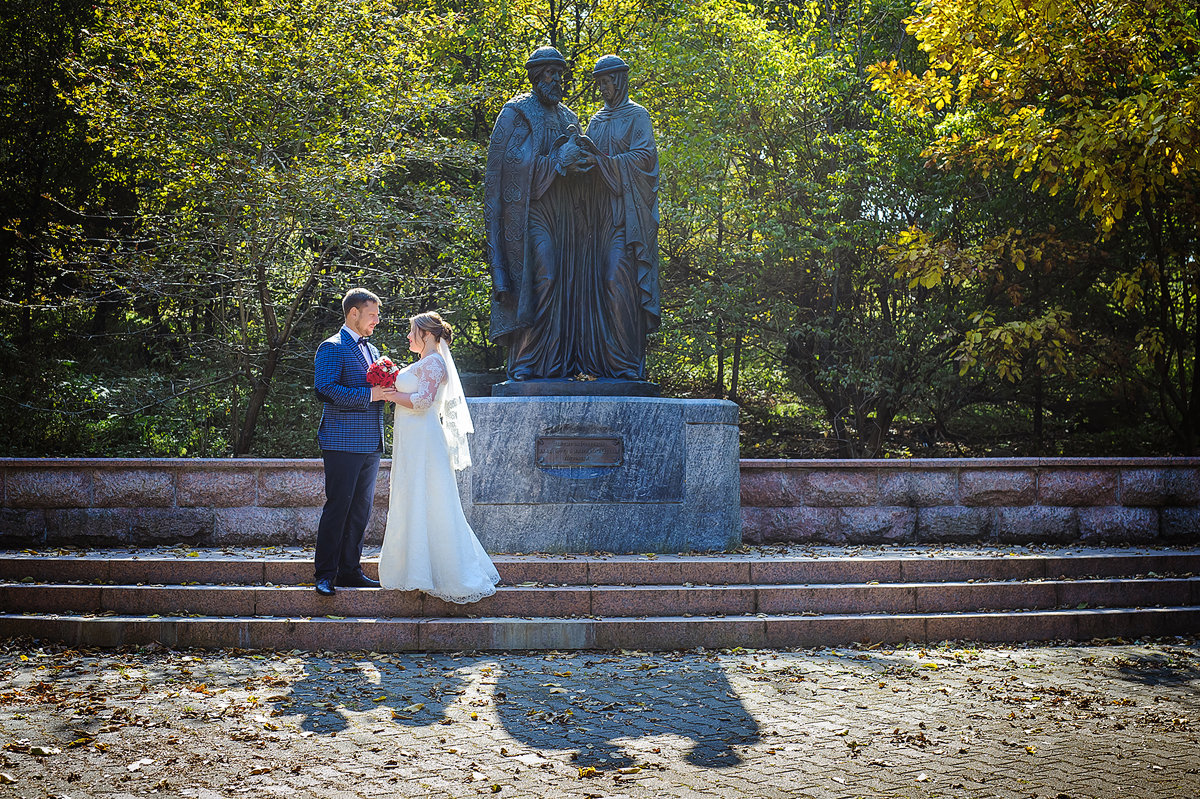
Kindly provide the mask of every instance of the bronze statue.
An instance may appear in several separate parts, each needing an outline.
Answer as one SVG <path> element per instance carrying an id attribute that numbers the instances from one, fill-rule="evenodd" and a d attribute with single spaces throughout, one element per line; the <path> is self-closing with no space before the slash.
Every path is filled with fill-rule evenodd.
<path id="1" fill-rule="evenodd" d="M 658 159 L 648 112 L 627 98 L 628 65 L 615 55 L 602 57 L 593 73 L 607 106 L 590 121 L 587 136 L 581 134 L 577 115 L 561 103 L 567 63 L 557 48 L 540 47 L 525 64 L 533 92 L 516 96 L 503 107 L 490 138 L 485 183 L 485 218 L 488 258 L 493 284 L 490 338 L 508 347 L 508 377 L 511 382 L 570 378 L 580 375 L 619 381 L 645 381 L 645 336 L 659 325 L 657 228 Z"/>

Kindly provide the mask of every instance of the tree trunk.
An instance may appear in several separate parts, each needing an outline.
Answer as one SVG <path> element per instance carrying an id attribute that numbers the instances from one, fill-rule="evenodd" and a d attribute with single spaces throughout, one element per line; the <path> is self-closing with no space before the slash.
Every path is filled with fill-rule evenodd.
<path id="1" fill-rule="evenodd" d="M 252 448 L 259 416 L 268 395 L 272 378 L 278 364 L 280 350 L 272 349 L 269 353 L 261 375 L 254 383 L 254 387 L 248 399 L 240 430 L 234 448 L 234 457 L 249 454 Z"/>
<path id="2" fill-rule="evenodd" d="M 740 361 L 742 349 L 742 337 L 740 333 L 734 337 L 734 343 L 733 358 L 730 379 L 730 389 L 728 397 L 731 401 L 739 403 L 738 389 L 740 370 Z"/>
<path id="3" fill-rule="evenodd" d="M 716 377 L 714 389 L 714 396 L 720 398 L 724 396 L 725 389 L 724 374 L 724 361 L 723 320 L 718 316 L 716 323 L 716 354 L 717 364 Z"/>

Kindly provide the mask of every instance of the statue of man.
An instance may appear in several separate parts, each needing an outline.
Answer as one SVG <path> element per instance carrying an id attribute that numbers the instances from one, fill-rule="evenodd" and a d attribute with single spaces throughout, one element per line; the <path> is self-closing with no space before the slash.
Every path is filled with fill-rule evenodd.
<path id="1" fill-rule="evenodd" d="M 587 136 L 580 140 L 590 164 L 594 163 L 589 211 L 592 232 L 591 283 L 579 295 L 584 306 L 577 317 L 589 328 L 582 333 L 580 358 L 583 371 L 596 376 L 645 381 L 645 344 L 647 334 L 657 329 L 660 317 L 658 230 L 658 200 L 659 164 L 649 111 L 628 98 L 628 64 L 614 54 L 599 58 L 592 73 L 605 107 L 594 115 L 587 126 Z"/>
<path id="2" fill-rule="evenodd" d="M 578 116 L 561 103 L 567 62 L 556 48 L 548 46 L 537 48 L 525 64 L 533 92 L 516 96 L 504 105 L 490 138 L 485 179 L 485 219 L 488 261 L 494 283 L 489 338 L 508 347 L 508 376 L 510 380 L 570 377 L 580 371 L 574 344 L 574 302 L 576 256 L 583 237 L 577 211 L 580 202 L 581 174 L 591 168 L 586 155 L 580 148 Z"/>

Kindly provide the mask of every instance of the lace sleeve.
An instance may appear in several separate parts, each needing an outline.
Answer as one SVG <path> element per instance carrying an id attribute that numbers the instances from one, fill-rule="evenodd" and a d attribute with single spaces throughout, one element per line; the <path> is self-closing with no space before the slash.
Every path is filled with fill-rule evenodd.
<path id="1" fill-rule="evenodd" d="M 410 395 L 410 399 L 413 409 L 419 411 L 425 411 L 432 405 L 440 385 L 446 380 L 446 368 L 440 356 L 431 356 L 420 362 L 414 370 L 418 380 L 418 389 Z"/>

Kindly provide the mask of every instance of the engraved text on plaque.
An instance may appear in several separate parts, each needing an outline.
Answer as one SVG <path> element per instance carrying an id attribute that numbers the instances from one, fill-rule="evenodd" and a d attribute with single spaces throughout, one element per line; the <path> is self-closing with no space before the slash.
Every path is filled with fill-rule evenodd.
<path id="1" fill-rule="evenodd" d="M 613 467 L 623 464 L 624 446 L 622 438 L 551 436 L 538 438 L 536 444 L 536 462 L 539 467 Z"/>

